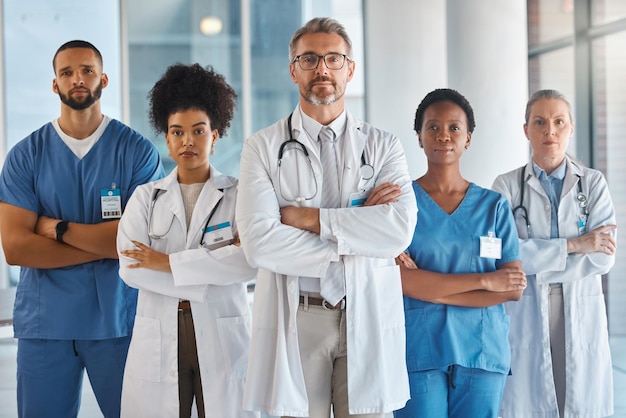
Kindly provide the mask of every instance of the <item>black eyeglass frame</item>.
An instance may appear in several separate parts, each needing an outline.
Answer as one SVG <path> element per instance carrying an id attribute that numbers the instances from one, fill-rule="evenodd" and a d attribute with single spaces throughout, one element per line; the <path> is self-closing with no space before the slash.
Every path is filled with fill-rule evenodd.
<path id="1" fill-rule="evenodd" d="M 353 60 L 345 54 L 335 53 L 329 53 L 322 56 L 316 54 L 310 53 L 304 53 L 306 54 L 297 55 L 292 61 L 292 63 L 298 62 L 299 65 L 302 70 L 307 71 L 315 70 L 319 65 L 320 61 L 323 61 L 325 66 L 330 70 L 340 70 L 345 66 L 346 60 L 351 61 Z M 339 57 L 340 56 L 344 58 L 339 68 L 331 68 L 328 64 L 326 60 L 326 56 L 335 56 Z M 304 68 L 300 60 L 301 57 L 316 57 L 317 61 L 315 65 L 310 68 Z"/>

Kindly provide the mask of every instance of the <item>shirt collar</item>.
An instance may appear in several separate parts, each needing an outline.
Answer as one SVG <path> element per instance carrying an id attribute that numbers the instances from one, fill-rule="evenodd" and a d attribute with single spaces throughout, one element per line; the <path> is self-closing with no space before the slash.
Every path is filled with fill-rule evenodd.
<path id="1" fill-rule="evenodd" d="M 302 124 L 304 131 L 308 134 L 310 138 L 317 140 L 318 137 L 323 125 L 318 122 L 309 116 L 300 109 L 301 115 Z M 342 137 L 345 131 L 347 123 L 347 113 L 345 108 L 340 115 L 328 125 L 333 131 L 337 140 Z"/>
<path id="2" fill-rule="evenodd" d="M 549 176 L 546 173 L 546 178 L 551 178 L 559 180 L 563 180 L 565 176 L 566 170 L 566 159 L 564 158 L 562 162 Z M 534 160 L 532 160 L 532 164 L 534 173 L 537 178 L 541 178 L 541 174 L 547 172 L 540 167 L 536 164 Z"/>

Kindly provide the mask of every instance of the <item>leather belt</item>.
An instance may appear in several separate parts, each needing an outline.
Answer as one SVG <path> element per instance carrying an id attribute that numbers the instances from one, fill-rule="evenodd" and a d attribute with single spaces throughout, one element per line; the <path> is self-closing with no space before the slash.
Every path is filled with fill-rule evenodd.
<path id="1" fill-rule="evenodd" d="M 320 306 L 327 310 L 345 310 L 345 297 L 337 304 L 333 306 L 324 299 L 323 298 L 319 298 L 308 296 L 308 302 L 306 296 L 300 294 L 299 300 L 300 304 L 305 305 L 308 303 L 309 306 Z"/>
<path id="2" fill-rule="evenodd" d="M 191 308 L 190 301 L 186 300 L 181 300 L 180 302 L 179 300 L 178 309 L 180 311 L 191 311 Z"/>

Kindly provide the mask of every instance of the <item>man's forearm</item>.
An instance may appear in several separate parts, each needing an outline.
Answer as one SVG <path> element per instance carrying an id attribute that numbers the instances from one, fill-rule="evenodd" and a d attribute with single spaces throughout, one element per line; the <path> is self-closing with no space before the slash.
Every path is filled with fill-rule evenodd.
<path id="1" fill-rule="evenodd" d="M 30 234 L 30 236 L 24 237 L 18 240 L 9 240 L 3 239 L 3 245 L 5 248 L 5 255 L 8 264 L 31 268 L 50 269 L 67 267 L 105 258 L 100 256 L 80 250 L 69 245 L 63 244 L 35 234 Z"/>
<path id="2" fill-rule="evenodd" d="M 107 258 L 118 259 L 118 254 L 116 248 L 116 243 L 117 229 L 119 221 L 115 220 L 96 224 L 91 224 L 69 223 L 68 229 L 63 238 L 64 242 L 69 245 L 85 252 L 93 254 L 99 258 Z"/>

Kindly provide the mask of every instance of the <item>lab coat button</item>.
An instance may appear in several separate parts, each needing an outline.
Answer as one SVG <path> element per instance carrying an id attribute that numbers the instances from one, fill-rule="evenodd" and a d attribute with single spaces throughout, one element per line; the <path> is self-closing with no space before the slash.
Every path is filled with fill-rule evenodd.
<path id="1" fill-rule="evenodd" d="M 547 212 L 550 211 L 550 205 L 546 205 L 545 208 L 545 209 Z"/>

